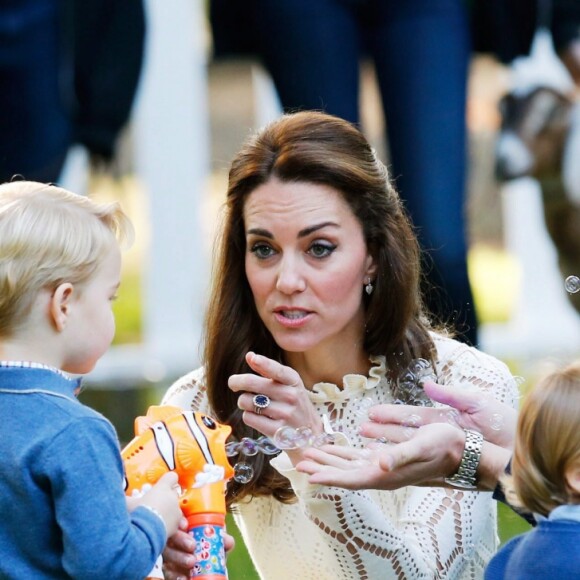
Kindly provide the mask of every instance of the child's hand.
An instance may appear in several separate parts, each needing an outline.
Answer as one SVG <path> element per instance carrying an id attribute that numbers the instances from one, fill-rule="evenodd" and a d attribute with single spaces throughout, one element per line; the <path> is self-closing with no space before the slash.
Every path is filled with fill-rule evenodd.
<path id="1" fill-rule="evenodd" d="M 137 500 L 138 505 L 144 505 L 156 511 L 161 517 L 165 524 L 167 535 L 169 537 L 176 533 L 183 515 L 179 505 L 179 492 L 178 477 L 176 473 L 172 472 L 168 472 L 162 476 L 156 484 L 141 498 Z"/>
<path id="2" fill-rule="evenodd" d="M 196 561 L 193 554 L 195 549 L 195 542 L 192 537 L 187 531 L 187 520 L 184 519 L 184 523 L 180 526 L 180 530 L 168 539 L 163 555 L 163 568 L 165 580 L 182 580 L 191 576 L 191 571 Z M 224 530 L 223 538 L 226 555 L 235 548 L 235 539 Z"/>

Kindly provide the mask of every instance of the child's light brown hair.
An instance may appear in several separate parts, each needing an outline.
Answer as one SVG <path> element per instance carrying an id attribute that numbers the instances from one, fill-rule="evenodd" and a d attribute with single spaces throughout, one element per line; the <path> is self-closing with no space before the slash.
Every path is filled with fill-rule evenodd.
<path id="1" fill-rule="evenodd" d="M 80 285 L 89 278 L 116 242 L 132 243 L 133 229 L 130 221 L 117 202 L 109 203 L 98 203 L 87 197 L 75 194 L 57 186 L 27 181 L 16 181 L 0 185 L 0 338 L 10 337 L 25 321 L 35 298 L 41 289 L 54 289 L 64 282 Z"/>
<path id="2" fill-rule="evenodd" d="M 550 373 L 539 382 L 526 397 L 522 406 L 518 421 L 515 448 L 512 464 L 512 472 L 511 483 L 516 496 L 522 506 L 533 512 L 546 516 L 556 507 L 563 504 L 580 503 L 580 497 L 567 483 L 566 472 L 573 467 L 580 465 L 580 363 L 574 363 L 561 370 Z M 509 491 L 510 481 L 506 483 Z"/>

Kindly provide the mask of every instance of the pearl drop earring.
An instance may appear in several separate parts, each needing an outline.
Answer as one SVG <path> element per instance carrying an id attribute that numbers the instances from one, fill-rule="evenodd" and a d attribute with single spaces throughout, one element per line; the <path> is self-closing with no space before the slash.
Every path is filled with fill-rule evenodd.
<path id="1" fill-rule="evenodd" d="M 372 293 L 374 289 L 374 287 L 371 281 L 370 277 L 369 277 L 366 285 L 365 286 L 365 290 L 368 296 L 369 294 L 369 297 Z"/>

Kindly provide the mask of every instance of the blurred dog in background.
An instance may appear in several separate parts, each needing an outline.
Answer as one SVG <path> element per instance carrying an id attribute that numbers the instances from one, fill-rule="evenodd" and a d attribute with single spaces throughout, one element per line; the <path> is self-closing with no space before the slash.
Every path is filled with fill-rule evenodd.
<path id="1" fill-rule="evenodd" d="M 511 91 L 500 100 L 501 125 L 496 145 L 496 176 L 501 183 L 525 176 L 535 178 L 539 183 L 542 194 L 545 225 L 558 254 L 558 263 L 563 279 L 570 275 L 580 275 L 580 104 L 576 104 L 563 92 L 549 86 L 538 85 L 526 91 Z M 580 293 L 568 295 L 577 312 L 580 313 Z"/>

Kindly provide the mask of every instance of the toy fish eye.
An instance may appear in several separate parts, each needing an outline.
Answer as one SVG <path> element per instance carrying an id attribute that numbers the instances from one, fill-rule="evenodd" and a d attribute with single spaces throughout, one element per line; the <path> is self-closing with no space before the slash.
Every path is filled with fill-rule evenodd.
<path id="1" fill-rule="evenodd" d="M 202 421 L 206 427 L 213 430 L 217 428 L 215 421 L 209 417 L 204 415 L 202 418 Z"/>

